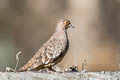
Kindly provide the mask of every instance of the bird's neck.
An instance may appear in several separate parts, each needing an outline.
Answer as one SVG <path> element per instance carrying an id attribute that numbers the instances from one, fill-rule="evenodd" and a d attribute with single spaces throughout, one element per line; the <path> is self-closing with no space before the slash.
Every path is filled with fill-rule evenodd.
<path id="1" fill-rule="evenodd" d="M 56 32 L 59 32 L 66 31 L 65 26 L 60 24 L 57 24 L 56 28 Z"/>
<path id="2" fill-rule="evenodd" d="M 56 31 L 55 34 L 57 38 L 62 38 L 60 39 L 65 38 L 67 39 L 68 38 L 67 33 L 67 31 L 65 30 L 58 30 L 60 31 Z"/>
<path id="3" fill-rule="evenodd" d="M 69 44 L 69 42 L 67 32 L 66 30 L 59 30 L 61 31 L 57 31 L 54 33 L 54 37 L 58 40 L 62 41 L 62 43 L 68 46 Z"/>

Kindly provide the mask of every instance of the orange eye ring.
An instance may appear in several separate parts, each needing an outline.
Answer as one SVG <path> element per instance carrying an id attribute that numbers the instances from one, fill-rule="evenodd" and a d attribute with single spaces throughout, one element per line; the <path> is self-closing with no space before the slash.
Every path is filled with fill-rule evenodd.
<path id="1" fill-rule="evenodd" d="M 71 22 L 67 20 L 66 19 L 63 23 L 67 25 L 71 24 L 69 23 Z"/>

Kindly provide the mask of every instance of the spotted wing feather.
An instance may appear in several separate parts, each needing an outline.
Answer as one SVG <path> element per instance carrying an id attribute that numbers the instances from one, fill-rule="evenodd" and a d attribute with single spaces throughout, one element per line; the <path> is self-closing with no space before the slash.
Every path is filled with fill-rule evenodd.
<path id="1" fill-rule="evenodd" d="M 66 41 L 57 39 L 55 36 L 52 36 L 48 41 L 41 46 L 41 47 L 33 57 L 34 58 L 31 58 L 25 66 L 24 66 L 19 70 L 17 71 L 24 71 L 31 70 L 40 69 L 45 67 L 49 67 L 54 65 L 57 64 L 53 62 L 56 60 L 60 55 L 61 57 L 61 53 L 64 52 L 66 45 Z"/>

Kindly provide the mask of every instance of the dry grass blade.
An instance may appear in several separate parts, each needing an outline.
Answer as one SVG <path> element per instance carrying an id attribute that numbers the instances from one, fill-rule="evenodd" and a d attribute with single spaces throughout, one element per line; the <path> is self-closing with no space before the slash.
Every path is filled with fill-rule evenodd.
<path id="1" fill-rule="evenodd" d="M 87 65 L 87 60 L 85 58 L 84 61 L 82 64 L 82 70 L 85 70 L 85 68 Z"/>
<path id="2" fill-rule="evenodd" d="M 5 72 L 12 72 L 10 71 L 15 72 L 15 70 L 9 67 L 6 67 Z"/>
<path id="3" fill-rule="evenodd" d="M 68 66 L 69 62 L 69 60 L 68 60 L 64 67 L 65 68 Z"/>
<path id="4" fill-rule="evenodd" d="M 120 63 L 119 58 L 119 54 L 117 52 L 117 59 L 119 70 L 120 68 Z"/>
<path id="5" fill-rule="evenodd" d="M 75 66 L 78 66 L 77 61 L 77 54 L 75 50 L 74 52 L 74 56 Z"/>
<path id="6" fill-rule="evenodd" d="M 18 66 L 19 60 L 19 56 L 22 52 L 23 51 L 19 51 L 16 55 L 16 60 L 17 62 L 14 70 L 15 72 Z"/>

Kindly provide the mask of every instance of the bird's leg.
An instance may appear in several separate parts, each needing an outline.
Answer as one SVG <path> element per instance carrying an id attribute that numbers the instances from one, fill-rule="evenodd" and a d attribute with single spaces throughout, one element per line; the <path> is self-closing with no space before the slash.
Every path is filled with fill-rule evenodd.
<path id="1" fill-rule="evenodd" d="M 56 72 L 63 72 L 63 71 L 60 67 L 55 65 L 56 66 L 52 66 L 52 69 Z"/>
<path id="2" fill-rule="evenodd" d="M 56 72 L 52 67 L 49 67 L 48 70 L 51 71 Z"/>
<path id="3" fill-rule="evenodd" d="M 55 65 L 56 66 L 51 66 L 47 68 L 48 72 L 60 72 L 60 73 L 64 71 L 59 67 Z"/>

